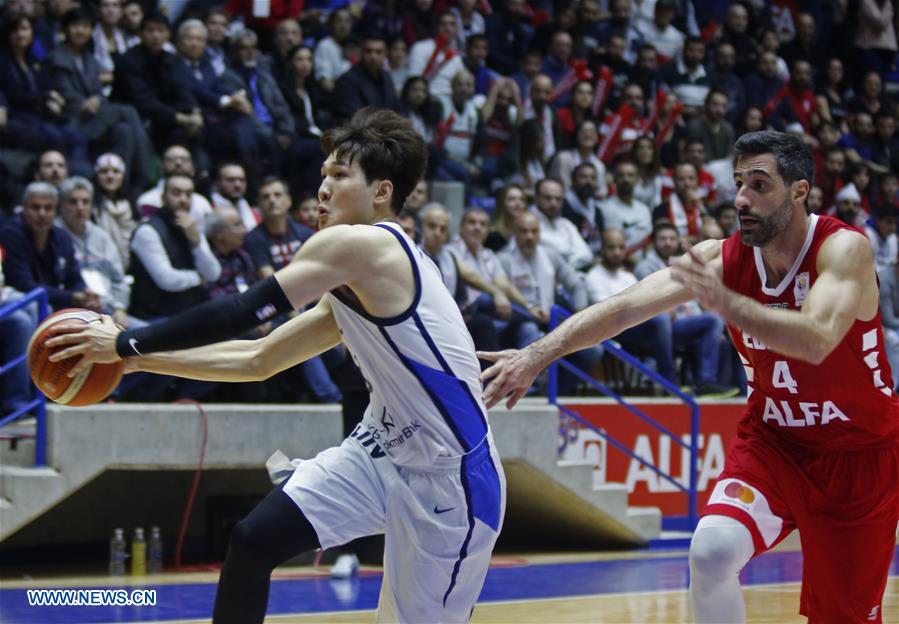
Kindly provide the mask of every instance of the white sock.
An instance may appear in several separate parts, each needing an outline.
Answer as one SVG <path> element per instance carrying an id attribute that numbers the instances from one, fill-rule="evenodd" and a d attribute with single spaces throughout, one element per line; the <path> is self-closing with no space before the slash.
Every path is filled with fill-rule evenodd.
<path id="1" fill-rule="evenodd" d="M 691 574 L 690 595 L 696 624 L 711 623 L 742 623 L 746 621 L 745 607 L 738 576 L 739 572 L 751 558 L 755 550 L 751 534 L 743 524 L 729 517 L 712 514 L 701 519 L 694 533 L 690 548 L 690 568 Z"/>

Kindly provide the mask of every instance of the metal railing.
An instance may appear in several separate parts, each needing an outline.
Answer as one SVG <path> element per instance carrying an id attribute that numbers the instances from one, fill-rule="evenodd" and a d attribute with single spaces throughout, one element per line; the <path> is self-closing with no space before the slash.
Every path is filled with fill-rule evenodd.
<path id="1" fill-rule="evenodd" d="M 699 407 L 694 398 L 660 375 L 611 340 L 601 343 L 605 351 L 625 363 L 633 367 L 686 404 L 691 410 L 690 440 L 688 444 L 666 427 L 632 404 L 607 386 L 564 359 L 557 360 L 548 368 L 548 400 L 565 414 L 604 439 L 613 446 L 628 455 L 688 495 L 688 511 L 685 525 L 676 522 L 666 523 L 666 528 L 676 528 L 693 531 L 698 521 L 697 497 L 698 441 L 700 416 Z M 558 375 L 560 366 L 584 382 L 613 399 L 630 412 L 690 452 L 689 485 L 685 486 L 678 480 L 636 454 L 628 447 L 608 434 L 573 410 L 558 403 Z M 550 318 L 550 329 L 554 328 L 572 314 L 560 306 L 553 305 Z"/>
<path id="2" fill-rule="evenodd" d="M 7 425 L 31 410 L 35 411 L 36 417 L 35 448 L 35 466 L 42 466 L 46 465 L 46 400 L 44 394 L 35 388 L 35 398 L 24 406 L 0 419 L 0 428 Z M 45 288 L 35 288 L 22 298 L 0 305 L 0 318 L 8 316 L 14 312 L 27 306 L 36 300 L 38 305 L 38 323 L 47 317 L 49 311 L 47 294 Z M 26 352 L 5 363 L 0 363 L 0 378 L 14 367 L 23 363 L 27 358 Z"/>

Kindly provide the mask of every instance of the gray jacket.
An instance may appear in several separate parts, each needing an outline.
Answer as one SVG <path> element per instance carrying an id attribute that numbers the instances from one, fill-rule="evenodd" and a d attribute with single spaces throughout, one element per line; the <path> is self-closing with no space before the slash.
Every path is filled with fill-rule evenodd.
<path id="1" fill-rule="evenodd" d="M 273 76 L 264 63 L 260 63 L 255 67 L 256 83 L 260 98 L 268 109 L 273 119 L 273 129 L 275 133 L 293 135 L 295 131 L 294 121 L 288 105 Z M 249 84 L 239 69 L 229 69 L 222 74 L 219 79 L 223 88 L 229 93 L 243 89 L 252 103 L 253 97 Z M 258 131 L 266 132 L 272 130 L 254 116 L 254 121 Z"/>

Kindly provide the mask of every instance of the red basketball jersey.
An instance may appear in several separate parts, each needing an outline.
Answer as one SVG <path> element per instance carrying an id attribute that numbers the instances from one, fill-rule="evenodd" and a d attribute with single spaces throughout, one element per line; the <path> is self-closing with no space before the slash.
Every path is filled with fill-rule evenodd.
<path id="1" fill-rule="evenodd" d="M 786 442 L 824 450 L 848 450 L 876 446 L 899 437 L 899 400 L 892 391 L 893 383 L 890 367 L 887 360 L 879 307 L 876 316 L 868 322 L 855 321 L 844 338 L 828 357 L 819 365 L 778 354 L 736 326 L 727 326 L 746 370 L 749 389 L 748 410 L 740 425 L 741 433 L 756 432 Z M 780 284 L 768 288 L 760 249 L 742 244 L 739 231 L 724 241 L 722 252 L 724 282 L 726 286 L 767 306 L 793 310 L 800 309 L 817 277 L 816 262 L 819 249 L 828 237 L 842 229 L 850 229 L 843 222 L 826 216 L 810 215 L 809 229 L 803 246 L 791 269 Z"/>

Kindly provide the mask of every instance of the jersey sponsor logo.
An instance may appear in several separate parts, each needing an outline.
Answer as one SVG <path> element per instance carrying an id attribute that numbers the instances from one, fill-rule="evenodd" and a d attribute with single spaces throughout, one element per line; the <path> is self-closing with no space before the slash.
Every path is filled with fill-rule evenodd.
<path id="1" fill-rule="evenodd" d="M 729 498 L 736 499 L 748 505 L 755 501 L 755 495 L 751 489 L 736 481 L 729 482 L 724 490 L 724 494 Z"/>
<path id="2" fill-rule="evenodd" d="M 452 507 L 441 509 L 440 509 L 436 504 L 434 508 L 434 513 L 437 514 L 442 514 L 453 510 L 456 507 Z"/>
<path id="3" fill-rule="evenodd" d="M 764 411 L 762 418 L 763 422 L 777 425 L 781 427 L 805 427 L 826 425 L 835 420 L 848 422 L 851 420 L 831 401 L 824 401 L 823 403 L 805 402 L 792 403 L 785 400 L 776 401 L 767 396 Z"/>
<path id="4" fill-rule="evenodd" d="M 877 605 L 872 608 L 867 617 L 868 622 L 869 621 L 875 621 L 877 620 L 880 607 L 881 606 Z"/>
<path id="5" fill-rule="evenodd" d="M 273 304 L 267 304 L 256 311 L 256 316 L 260 321 L 264 321 L 276 315 L 277 311 Z"/>
<path id="6" fill-rule="evenodd" d="M 796 305 L 800 307 L 803 305 L 809 290 L 810 282 L 809 272 L 804 272 L 799 274 L 795 277 L 793 293 Z"/>
<path id="7" fill-rule="evenodd" d="M 412 438 L 418 430 L 422 428 L 421 423 L 416 420 L 410 422 L 409 426 L 403 427 L 399 435 L 389 439 L 386 439 L 383 443 L 387 449 L 391 449 L 406 443 L 406 441 Z"/>
<path id="8" fill-rule="evenodd" d="M 748 349 L 753 350 L 767 350 L 767 347 L 760 341 L 756 339 L 746 332 L 741 332 L 743 341 L 743 345 Z"/>

